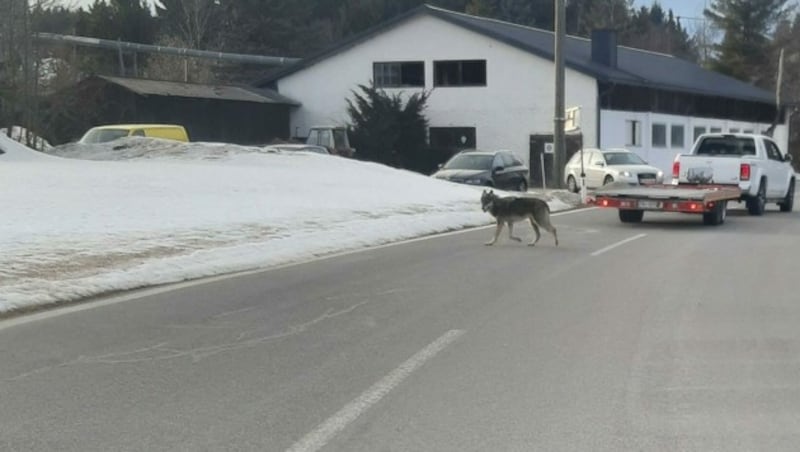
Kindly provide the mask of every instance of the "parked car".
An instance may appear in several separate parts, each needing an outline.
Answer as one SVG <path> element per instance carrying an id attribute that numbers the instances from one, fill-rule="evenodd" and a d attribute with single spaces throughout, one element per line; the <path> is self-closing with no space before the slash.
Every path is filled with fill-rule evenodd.
<path id="1" fill-rule="evenodd" d="M 500 189 L 507 189 L 521 191 L 527 191 L 529 184 L 529 168 L 510 150 L 496 150 L 492 151 L 475 149 L 462 151 L 452 157 L 435 172 L 432 177 L 458 183 L 474 185 L 490 186 Z"/>
<path id="2" fill-rule="evenodd" d="M 310 130 L 305 142 L 306 144 L 320 146 L 324 147 L 328 150 L 330 154 L 348 157 L 353 157 L 357 149 L 350 147 L 348 132 L 346 128 L 341 126 L 313 126 Z"/>
<path id="3" fill-rule="evenodd" d="M 664 181 L 663 171 L 649 164 L 634 152 L 621 148 L 601 149 L 589 148 L 583 150 L 583 165 L 587 189 L 594 189 L 613 182 L 629 183 L 633 185 L 660 184 Z M 564 176 L 566 184 L 569 190 L 577 193 L 580 189 L 581 165 L 581 152 L 577 151 L 570 159 L 565 166 Z"/>
<path id="4" fill-rule="evenodd" d="M 263 147 L 268 152 L 274 150 L 274 151 L 289 152 L 309 152 L 322 154 L 327 155 L 331 155 L 327 148 L 321 146 L 302 144 L 275 144 Z"/>
<path id="5" fill-rule="evenodd" d="M 185 142 L 189 141 L 188 134 L 183 126 L 167 124 L 120 124 L 116 125 L 107 125 L 94 127 L 88 130 L 78 142 L 82 144 L 92 144 L 109 142 L 124 137 L 135 136 L 167 139 Z"/>
<path id="6" fill-rule="evenodd" d="M 793 211 L 795 188 L 795 172 L 791 162 L 791 155 L 782 151 L 771 137 L 758 134 L 734 134 L 710 133 L 700 135 L 688 154 L 680 154 L 675 157 L 673 164 L 673 185 L 692 184 L 704 184 L 727 185 L 738 187 L 742 193 L 739 202 L 745 202 L 750 215 L 763 215 L 767 203 L 776 203 L 784 213 Z"/>

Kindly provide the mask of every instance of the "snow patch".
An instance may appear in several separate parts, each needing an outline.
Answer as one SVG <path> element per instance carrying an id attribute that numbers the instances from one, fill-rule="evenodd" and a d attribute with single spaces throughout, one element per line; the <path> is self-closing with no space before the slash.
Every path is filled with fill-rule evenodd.
<path id="1" fill-rule="evenodd" d="M 0 312 L 76 300 L 105 293 L 296 262 L 310 258 L 442 232 L 488 224 L 493 220 L 480 209 L 480 188 L 460 185 L 378 164 L 313 153 L 266 153 L 263 148 L 210 143 L 182 143 L 142 138 L 126 139 L 103 145 L 57 147 L 51 152 L 61 158 L 39 153 L 0 136 L 0 180 L 4 181 L 0 196 L 0 250 Z M 578 199 L 560 191 L 544 195 L 554 212 L 575 206 Z"/>

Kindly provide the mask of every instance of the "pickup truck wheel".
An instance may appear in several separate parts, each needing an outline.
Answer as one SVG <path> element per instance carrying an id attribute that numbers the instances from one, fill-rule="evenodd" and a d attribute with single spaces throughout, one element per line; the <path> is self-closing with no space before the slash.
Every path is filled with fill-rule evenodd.
<path id="1" fill-rule="evenodd" d="M 642 221 L 644 212 L 643 210 L 629 210 L 619 209 L 619 215 L 620 221 L 624 223 L 639 223 Z"/>
<path id="2" fill-rule="evenodd" d="M 795 186 L 795 182 L 793 178 L 789 185 L 787 193 L 783 201 L 778 203 L 781 212 L 791 212 L 793 209 L 794 198 Z"/>
<path id="3" fill-rule="evenodd" d="M 607 185 L 612 183 L 614 182 L 614 178 L 610 175 L 608 175 L 604 178 L 603 185 Z"/>
<path id="4" fill-rule="evenodd" d="M 748 199 L 746 203 L 749 214 L 755 216 L 759 216 L 764 214 L 766 203 L 766 180 L 762 180 L 760 184 L 759 189 L 757 195 Z"/>

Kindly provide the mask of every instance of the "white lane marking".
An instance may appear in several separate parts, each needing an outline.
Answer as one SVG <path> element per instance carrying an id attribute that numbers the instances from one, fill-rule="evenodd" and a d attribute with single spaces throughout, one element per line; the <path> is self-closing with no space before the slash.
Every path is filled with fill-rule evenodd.
<path id="1" fill-rule="evenodd" d="M 327 260 L 416 242 L 472 232 L 495 227 L 495 224 L 470 228 L 395 242 L 371 247 L 355 249 L 272 267 L 262 268 L 208 277 L 151 288 L 135 289 L 123 295 L 113 295 L 93 301 L 59 307 L 54 307 L 49 310 L 0 321 L 0 331 L 17 326 L 73 313 L 140 299 L 194 286 L 216 282 L 233 278 L 258 274 Z M 597 207 L 588 207 L 553 213 L 552 217 L 575 214 L 600 209 Z"/>
<path id="2" fill-rule="evenodd" d="M 466 331 L 462 330 L 450 330 L 414 355 L 332 416 L 319 425 L 313 430 L 289 448 L 286 452 L 309 452 L 318 451 L 330 442 L 334 437 L 373 405 L 379 401 L 425 363 L 458 339 Z"/>
<path id="3" fill-rule="evenodd" d="M 644 237 L 648 234 L 643 233 L 620 241 L 613 244 L 591 253 L 591 256 L 597 256 L 607 252 L 625 244 Z"/>

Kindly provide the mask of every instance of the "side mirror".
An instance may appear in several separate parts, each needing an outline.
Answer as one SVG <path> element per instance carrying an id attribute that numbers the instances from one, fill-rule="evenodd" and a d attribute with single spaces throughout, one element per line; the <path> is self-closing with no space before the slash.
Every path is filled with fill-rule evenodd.
<path id="1" fill-rule="evenodd" d="M 792 155 L 788 154 L 787 153 L 784 157 L 784 161 L 787 162 L 791 162 L 792 160 Z"/>
<path id="2" fill-rule="evenodd" d="M 492 171 L 493 174 L 496 173 L 503 171 L 505 169 L 501 166 L 496 166 L 498 167 L 494 167 Z"/>
<path id="3" fill-rule="evenodd" d="M 438 169 L 442 169 L 444 165 L 443 163 L 439 163 L 437 166 Z"/>

